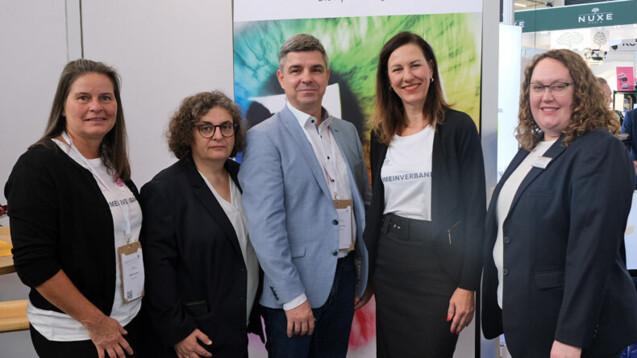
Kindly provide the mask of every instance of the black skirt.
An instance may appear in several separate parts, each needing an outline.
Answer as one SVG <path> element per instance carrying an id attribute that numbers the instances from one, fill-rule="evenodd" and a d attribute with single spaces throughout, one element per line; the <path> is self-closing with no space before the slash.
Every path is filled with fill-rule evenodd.
<path id="1" fill-rule="evenodd" d="M 378 250 L 373 282 L 376 299 L 377 357 L 452 357 L 454 352 L 458 336 L 450 332 L 451 322 L 447 322 L 447 314 L 450 298 L 458 286 L 440 264 L 444 257 L 437 257 L 433 244 L 432 225 L 431 221 L 415 220 L 389 214 L 385 216 L 379 237 Z"/>

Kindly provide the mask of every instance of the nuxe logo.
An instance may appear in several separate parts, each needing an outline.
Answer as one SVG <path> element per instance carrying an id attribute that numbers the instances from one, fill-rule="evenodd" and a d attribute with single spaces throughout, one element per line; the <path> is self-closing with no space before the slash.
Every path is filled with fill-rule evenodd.
<path id="1" fill-rule="evenodd" d="M 596 8 L 591 9 L 591 13 L 583 14 L 578 15 L 578 23 L 595 24 L 600 24 L 606 21 L 613 21 L 613 12 L 600 12 L 600 8 L 594 7 Z"/>

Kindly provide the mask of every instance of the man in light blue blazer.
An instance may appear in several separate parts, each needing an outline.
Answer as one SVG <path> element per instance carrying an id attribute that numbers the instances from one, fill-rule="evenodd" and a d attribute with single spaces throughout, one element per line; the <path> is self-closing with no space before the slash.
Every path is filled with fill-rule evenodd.
<path id="1" fill-rule="evenodd" d="M 279 56 L 278 80 L 286 95 L 287 103 L 281 111 L 248 131 L 247 144 L 239 178 L 243 191 L 242 201 L 248 220 L 250 237 L 265 275 L 260 303 L 263 307 L 269 357 L 346 357 L 355 302 L 364 292 L 367 281 L 368 255 L 362 236 L 364 229 L 364 198 L 368 198 L 369 186 L 367 171 L 357 131 L 352 124 L 329 115 L 321 104 L 329 79 L 328 59 L 322 44 L 313 36 L 301 34 L 289 39 L 282 45 Z"/>

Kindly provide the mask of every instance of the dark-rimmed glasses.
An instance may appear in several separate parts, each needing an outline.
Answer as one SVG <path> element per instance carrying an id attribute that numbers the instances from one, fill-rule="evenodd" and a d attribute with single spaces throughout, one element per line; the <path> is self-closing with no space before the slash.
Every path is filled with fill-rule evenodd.
<path id="1" fill-rule="evenodd" d="M 563 82 L 555 82 L 548 85 L 544 85 L 540 83 L 535 82 L 529 83 L 529 89 L 531 94 L 535 96 L 539 96 L 544 94 L 546 88 L 548 88 L 550 93 L 556 96 L 564 96 L 567 92 L 566 90 L 568 87 L 573 85 L 573 83 Z"/>
<path id="2" fill-rule="evenodd" d="M 201 124 L 195 126 L 201 136 L 205 138 L 212 138 L 215 133 L 218 127 L 223 137 L 232 137 L 235 133 L 238 126 L 237 124 L 229 121 L 227 121 L 218 125 L 214 125 L 209 123 L 205 123 Z"/>

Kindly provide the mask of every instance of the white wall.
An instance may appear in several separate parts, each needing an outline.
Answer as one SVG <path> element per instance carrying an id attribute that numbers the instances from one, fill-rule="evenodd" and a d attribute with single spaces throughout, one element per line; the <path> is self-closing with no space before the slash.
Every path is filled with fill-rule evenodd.
<path id="1" fill-rule="evenodd" d="M 35 142 L 43 133 L 60 72 L 67 61 L 65 6 L 64 1 L 54 0 L 2 0 L 0 4 L 0 94 L 0 189 L 0 203 L 5 204 L 4 185 L 15 162 L 31 143 Z"/>
<path id="2" fill-rule="evenodd" d="M 126 119 L 133 179 L 139 188 L 159 171 L 175 161 L 168 151 L 164 134 L 169 117 L 183 98 L 201 91 L 216 89 L 222 90 L 232 98 L 233 94 L 232 11 L 230 1 L 191 0 L 181 1 L 143 1 L 112 0 L 108 1 L 84 1 L 82 5 L 83 20 L 84 58 L 102 61 L 116 67 L 122 78 L 122 102 Z"/>

